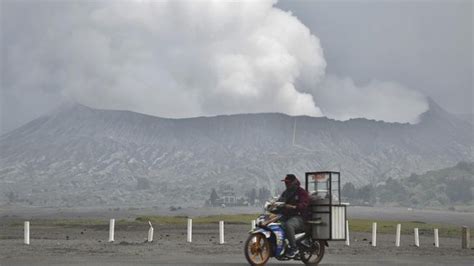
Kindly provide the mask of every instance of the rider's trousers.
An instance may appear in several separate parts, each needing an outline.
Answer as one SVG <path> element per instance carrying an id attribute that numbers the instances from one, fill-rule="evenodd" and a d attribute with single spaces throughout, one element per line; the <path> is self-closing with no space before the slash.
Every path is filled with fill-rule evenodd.
<path id="1" fill-rule="evenodd" d="M 302 217 L 300 216 L 293 216 L 291 217 L 285 221 L 284 226 L 285 231 L 287 239 L 291 248 L 296 248 L 295 237 L 296 232 L 303 232 L 304 230 L 304 222 Z"/>

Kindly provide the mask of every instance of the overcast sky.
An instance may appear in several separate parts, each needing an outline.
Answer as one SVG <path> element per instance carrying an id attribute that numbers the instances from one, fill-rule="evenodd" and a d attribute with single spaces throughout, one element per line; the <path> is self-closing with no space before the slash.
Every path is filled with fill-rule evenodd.
<path id="1" fill-rule="evenodd" d="M 454 113 L 473 113 L 473 107 L 473 1 L 444 0 L 440 1 L 419 0 L 415 1 L 362 1 L 358 0 L 334 1 L 296 1 L 279 1 L 278 6 L 285 10 L 290 10 L 319 37 L 328 63 L 327 72 L 343 76 L 349 76 L 359 83 L 364 83 L 371 79 L 390 80 L 396 81 L 408 87 L 418 90 L 431 97 L 446 109 Z"/>
<path id="2" fill-rule="evenodd" d="M 1 1 L 1 50 L 0 133 L 5 133 L 67 101 L 77 102 L 93 107 L 111 109 L 123 109 L 165 117 L 181 117 L 256 112 L 281 112 L 293 115 L 326 116 L 341 120 L 359 117 L 395 122 L 416 123 L 418 115 L 427 110 L 426 97 L 430 97 L 452 113 L 473 113 L 473 1 L 447 1 L 286 1 L 232 2 L 176 1 L 168 2 L 128 1 L 113 2 L 103 1 Z"/>

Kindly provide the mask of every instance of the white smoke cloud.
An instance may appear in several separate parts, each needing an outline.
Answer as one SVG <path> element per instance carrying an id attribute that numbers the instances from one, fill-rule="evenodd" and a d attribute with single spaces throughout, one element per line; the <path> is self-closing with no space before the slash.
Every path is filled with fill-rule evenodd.
<path id="1" fill-rule="evenodd" d="M 329 75 L 326 78 L 321 87 L 323 88 L 315 92 L 317 99 L 321 100 L 319 105 L 326 116 L 339 120 L 347 120 L 353 118 L 362 118 L 381 120 L 388 122 L 409 122 L 414 123 L 418 122 L 418 115 L 428 110 L 428 104 L 425 96 L 416 91 L 407 89 L 401 85 L 394 82 L 384 82 L 376 80 L 372 80 L 367 84 L 357 86 L 351 78 L 340 78 Z"/>
<path id="2" fill-rule="evenodd" d="M 2 63 L 10 68 L 4 73 L 6 89 L 27 91 L 32 88 L 59 92 L 69 98 L 92 107 L 111 109 L 125 109 L 165 117 L 186 117 L 235 113 L 280 112 L 295 115 L 325 116 L 343 120 L 356 117 L 363 117 L 394 122 L 416 122 L 418 115 L 427 109 L 426 99 L 418 93 L 390 82 L 373 82 L 365 86 L 357 86 L 349 79 L 325 76 L 326 63 L 319 39 L 293 15 L 274 7 L 275 1 L 248 1 L 238 2 L 216 1 L 105 1 L 81 5 L 55 2 L 38 4 L 28 11 L 7 5 L 12 11 L 1 31 L 14 40 L 5 43 Z M 21 20 L 22 33 L 15 30 Z"/>

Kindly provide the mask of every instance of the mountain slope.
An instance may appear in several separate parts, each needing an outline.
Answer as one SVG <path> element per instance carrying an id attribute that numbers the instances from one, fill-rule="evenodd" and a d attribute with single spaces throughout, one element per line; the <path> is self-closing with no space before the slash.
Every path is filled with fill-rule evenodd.
<path id="1" fill-rule="evenodd" d="M 0 202 L 22 202 L 35 205 L 61 206 L 116 205 L 149 205 L 176 204 L 199 205 L 208 198 L 211 188 L 221 185 L 230 185 L 241 194 L 253 187 L 267 187 L 273 191 L 281 187 L 280 179 L 285 173 L 292 172 L 302 177 L 305 171 L 326 170 L 341 170 L 343 180 L 359 185 L 408 175 L 413 172 L 419 172 L 452 165 L 460 161 L 474 161 L 473 126 L 448 113 L 431 101 L 430 110 L 422 115 L 420 123 L 415 125 L 356 119 L 343 122 L 324 118 L 316 118 L 303 116 L 293 117 L 281 114 L 249 114 L 181 119 L 166 119 L 124 111 L 98 110 L 79 105 L 64 106 L 13 131 L 0 137 Z"/>
<path id="2" fill-rule="evenodd" d="M 472 206 L 474 193 L 474 163 L 461 162 L 452 167 L 429 171 L 420 175 L 413 174 L 408 177 L 399 180 L 393 179 L 389 179 L 375 188 L 376 193 L 379 199 L 383 203 L 396 203 L 403 206 L 410 206 L 435 207 L 462 204 Z"/>

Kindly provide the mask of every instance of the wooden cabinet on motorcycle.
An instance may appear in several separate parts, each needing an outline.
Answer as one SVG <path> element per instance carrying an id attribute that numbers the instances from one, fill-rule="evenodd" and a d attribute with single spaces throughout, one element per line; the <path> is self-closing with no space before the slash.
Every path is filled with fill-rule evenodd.
<path id="1" fill-rule="evenodd" d="M 324 172 L 309 172 L 305 174 L 305 188 L 311 196 L 311 201 L 310 205 L 311 211 L 311 218 L 308 222 L 308 226 L 310 227 L 312 238 L 315 240 L 339 240 L 341 241 L 346 240 L 346 235 L 347 235 L 345 223 L 346 219 L 346 204 L 341 204 L 340 190 L 340 173 L 326 171 Z"/>

